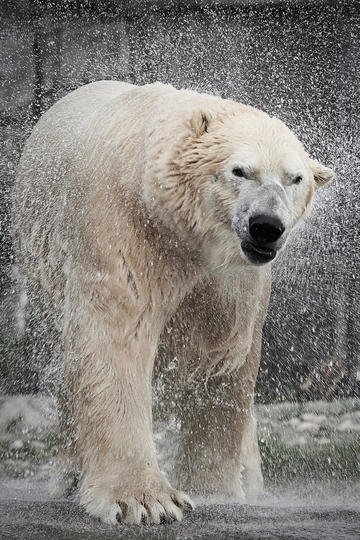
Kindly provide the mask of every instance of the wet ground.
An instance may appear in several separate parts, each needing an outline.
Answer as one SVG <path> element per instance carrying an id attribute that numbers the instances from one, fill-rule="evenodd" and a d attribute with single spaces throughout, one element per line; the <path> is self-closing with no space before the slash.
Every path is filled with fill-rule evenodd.
<path id="1" fill-rule="evenodd" d="M 63 500 L 48 500 L 46 483 L 26 480 L 3 482 L 0 498 L 0 539 L 70 540 L 81 539 L 145 539 L 232 539 L 253 540 L 257 539 L 298 540 L 360 540 L 360 504 L 353 490 L 347 501 L 344 495 L 313 504 L 301 505 L 295 494 L 291 497 L 284 494 L 280 500 L 272 495 L 267 503 L 263 502 L 255 506 L 214 504 L 208 505 L 200 504 L 194 511 L 187 514 L 182 522 L 163 525 L 137 526 L 120 525 L 115 527 L 102 524 L 86 515 L 75 501 Z"/>

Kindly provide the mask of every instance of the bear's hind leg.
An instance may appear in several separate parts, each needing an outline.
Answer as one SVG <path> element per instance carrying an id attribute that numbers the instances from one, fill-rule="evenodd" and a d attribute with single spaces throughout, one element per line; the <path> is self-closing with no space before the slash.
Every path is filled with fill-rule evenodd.
<path id="1" fill-rule="evenodd" d="M 245 367 L 232 374 L 214 377 L 207 381 L 203 380 L 191 383 L 183 395 L 181 414 L 181 441 L 177 463 L 177 478 L 182 489 L 189 490 L 208 500 L 240 502 L 253 502 L 262 487 L 262 478 L 256 432 L 256 424 L 252 415 L 253 403 L 253 378 L 248 379 Z"/>
<path id="2" fill-rule="evenodd" d="M 200 381 L 189 384 L 188 390 L 184 392 L 181 409 L 181 442 L 178 455 L 176 472 L 179 484 L 184 489 L 188 489 L 200 496 L 208 499 L 219 498 L 240 502 L 244 502 L 245 498 L 242 481 L 242 473 L 243 467 L 240 460 L 240 454 L 241 436 L 243 425 L 242 415 L 236 411 L 236 405 L 231 397 L 229 402 L 222 393 L 217 392 L 218 385 L 210 381 Z"/>

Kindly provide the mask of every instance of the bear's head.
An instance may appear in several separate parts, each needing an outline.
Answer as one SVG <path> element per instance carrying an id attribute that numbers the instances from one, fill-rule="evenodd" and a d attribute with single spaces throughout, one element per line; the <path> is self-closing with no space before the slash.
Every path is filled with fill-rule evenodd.
<path id="1" fill-rule="evenodd" d="M 224 102 L 231 104 L 219 111 L 206 109 L 191 111 L 187 120 L 184 134 L 177 141 L 166 164 L 167 173 L 161 180 L 161 205 L 164 217 L 180 230 L 196 239 L 204 256 L 212 266 L 237 265 L 262 265 L 271 262 L 283 247 L 291 231 L 298 222 L 310 212 L 314 192 L 333 178 L 333 171 L 310 158 L 297 138 L 281 121 L 253 108 L 232 102 Z"/>

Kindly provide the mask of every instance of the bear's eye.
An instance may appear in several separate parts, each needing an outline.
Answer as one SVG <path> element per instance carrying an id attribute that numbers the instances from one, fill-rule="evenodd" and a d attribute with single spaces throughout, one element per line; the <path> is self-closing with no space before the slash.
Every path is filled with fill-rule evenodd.
<path id="1" fill-rule="evenodd" d="M 298 184 L 302 181 L 302 177 L 301 176 L 297 176 L 293 181 L 293 184 Z"/>
<path id="2" fill-rule="evenodd" d="M 232 170 L 232 174 L 235 176 L 240 177 L 244 177 L 244 173 L 242 169 L 238 167 L 236 167 Z"/>

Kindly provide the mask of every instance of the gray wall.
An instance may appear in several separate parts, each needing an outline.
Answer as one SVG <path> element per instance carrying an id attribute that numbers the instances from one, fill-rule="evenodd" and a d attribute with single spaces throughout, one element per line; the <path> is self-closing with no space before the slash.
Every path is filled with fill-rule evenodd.
<path id="1" fill-rule="evenodd" d="M 282 119 L 297 133 L 310 153 L 336 169 L 337 181 L 316 196 L 314 213 L 275 265 L 273 294 L 265 332 L 262 368 L 258 384 L 263 396 L 286 396 L 297 390 L 301 381 L 313 367 L 330 357 L 340 358 L 352 372 L 341 392 L 356 391 L 354 377 L 359 361 L 358 274 L 359 218 L 359 72 L 359 14 L 357 3 L 349 1 L 327 2 L 108 2 L 64 2 L 55 9 L 44 2 L 19 1 L 14 4 L 5 3 L 0 38 L 0 96 L 0 173 L 3 205 L 0 210 L 2 251 L 0 261 L 0 291 L 2 307 L 3 358 L 17 370 L 19 359 L 22 355 L 21 376 L 17 374 L 11 388 L 22 387 L 24 370 L 32 374 L 35 354 L 28 342 L 23 353 L 15 347 L 9 357 L 9 344 L 20 325 L 17 288 L 14 281 L 9 234 L 9 196 L 20 149 L 38 116 L 67 91 L 87 82 L 102 79 L 121 79 L 140 84 L 157 80 L 213 93 L 257 106 Z M 36 378 L 30 378 L 29 387 L 36 387 Z"/>

